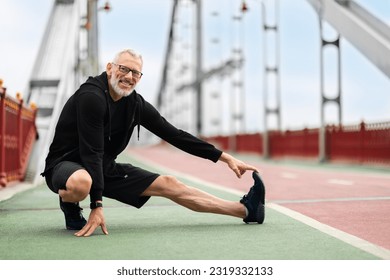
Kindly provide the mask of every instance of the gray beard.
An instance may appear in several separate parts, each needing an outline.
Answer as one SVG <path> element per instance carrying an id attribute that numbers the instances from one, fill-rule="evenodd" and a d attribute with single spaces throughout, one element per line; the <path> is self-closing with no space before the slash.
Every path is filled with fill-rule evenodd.
<path id="1" fill-rule="evenodd" d="M 123 97 L 127 97 L 128 96 L 132 93 L 133 89 L 129 90 L 131 91 L 126 91 L 120 88 L 119 85 L 119 79 L 118 79 L 112 75 L 110 79 L 110 83 L 115 92 L 119 95 Z"/>

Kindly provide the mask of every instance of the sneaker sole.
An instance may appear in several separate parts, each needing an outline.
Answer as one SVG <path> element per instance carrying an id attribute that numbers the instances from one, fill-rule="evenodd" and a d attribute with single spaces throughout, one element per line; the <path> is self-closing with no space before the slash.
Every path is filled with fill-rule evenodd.
<path id="1" fill-rule="evenodd" d="M 265 187 L 263 182 L 261 178 L 257 172 L 253 172 L 252 175 L 253 178 L 255 182 L 255 185 L 258 185 L 260 188 L 261 196 L 260 200 L 263 205 L 265 204 Z"/>
<path id="2" fill-rule="evenodd" d="M 76 228 L 68 227 L 67 225 L 66 229 L 69 230 L 73 230 L 73 231 L 77 230 L 81 230 L 83 228 Z"/>
<path id="3" fill-rule="evenodd" d="M 261 178 L 257 172 L 253 172 L 252 175 L 253 178 L 255 182 L 255 184 L 259 186 L 261 195 L 260 199 L 261 205 L 258 206 L 256 213 L 256 222 L 252 222 L 252 223 L 263 224 L 265 217 L 265 205 L 264 207 L 265 201 L 265 187 L 263 182 Z"/>
<path id="4" fill-rule="evenodd" d="M 263 204 L 258 207 L 256 215 L 256 219 L 258 224 L 263 224 L 265 217 L 265 209 L 264 204 Z"/>

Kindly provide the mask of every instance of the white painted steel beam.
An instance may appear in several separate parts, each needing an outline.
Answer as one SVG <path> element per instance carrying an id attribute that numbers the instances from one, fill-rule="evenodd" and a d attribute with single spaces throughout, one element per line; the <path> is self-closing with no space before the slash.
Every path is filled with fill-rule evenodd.
<path id="1" fill-rule="evenodd" d="M 386 24 L 370 13 L 354 1 L 346 0 L 307 0 L 317 12 L 321 18 L 333 26 L 339 33 L 362 53 L 366 57 L 381 71 L 388 77 L 390 78 L 390 26 Z"/>
<path id="2" fill-rule="evenodd" d="M 80 0 L 56 0 L 51 11 L 51 12 L 34 66 L 31 76 L 29 85 L 28 102 L 34 102 L 38 108 L 38 113 L 36 122 L 39 136 L 38 140 L 34 146 L 27 169 L 26 180 L 36 183 L 43 179 L 38 175 L 43 171 L 45 157 L 54 134 L 55 126 L 63 105 L 69 96 L 74 92 L 77 82 L 78 75 L 77 70 L 79 59 L 79 53 L 80 15 L 79 6 Z"/>

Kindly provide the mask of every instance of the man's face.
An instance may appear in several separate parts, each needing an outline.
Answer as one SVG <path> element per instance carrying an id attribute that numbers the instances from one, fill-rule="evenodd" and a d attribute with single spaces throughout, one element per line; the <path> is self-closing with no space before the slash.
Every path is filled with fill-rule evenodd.
<path id="1" fill-rule="evenodd" d="M 109 82 L 116 95 L 121 97 L 125 97 L 131 94 L 142 75 L 141 73 L 142 69 L 142 63 L 140 59 L 132 56 L 130 54 L 124 53 L 120 57 L 116 63 L 109 63 L 107 66 L 107 73 L 109 80 Z"/>

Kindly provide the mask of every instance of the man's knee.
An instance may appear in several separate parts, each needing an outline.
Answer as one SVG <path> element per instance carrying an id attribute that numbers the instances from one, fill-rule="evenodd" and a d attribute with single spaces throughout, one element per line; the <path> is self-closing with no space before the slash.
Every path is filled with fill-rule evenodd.
<path id="1" fill-rule="evenodd" d="M 163 182 L 163 184 L 167 186 L 173 186 L 182 184 L 176 177 L 169 175 L 163 175 L 162 177 L 161 175 Z"/>
<path id="2" fill-rule="evenodd" d="M 73 193 L 73 195 L 79 199 L 79 201 L 84 200 L 88 195 L 90 191 L 92 183 L 92 179 L 88 172 L 83 169 L 81 169 L 76 171 L 67 179 L 66 186 L 67 191 L 69 191 Z"/>
<path id="3" fill-rule="evenodd" d="M 160 175 L 151 185 L 143 194 L 143 195 L 152 196 L 157 196 L 170 197 L 174 196 L 183 191 L 182 188 L 185 185 L 178 180 L 178 179 L 173 176 L 167 175 Z"/>

